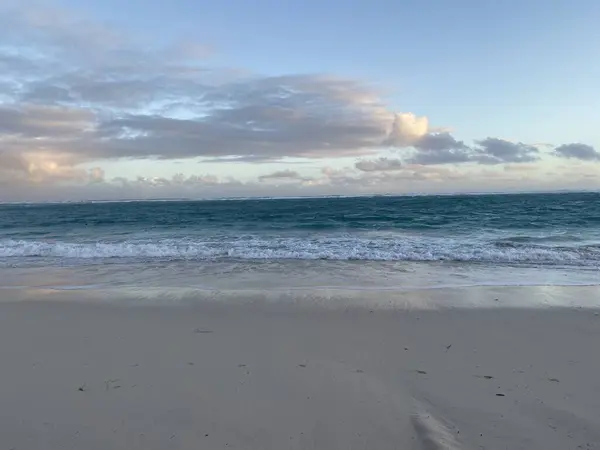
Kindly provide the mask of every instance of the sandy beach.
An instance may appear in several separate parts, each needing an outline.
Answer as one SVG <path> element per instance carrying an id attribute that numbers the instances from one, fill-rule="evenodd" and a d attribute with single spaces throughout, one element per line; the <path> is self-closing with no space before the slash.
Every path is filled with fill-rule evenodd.
<path id="1" fill-rule="evenodd" d="M 237 305 L 210 303 L 182 306 L 130 307 L 69 302 L 11 301 L 7 290 L 0 305 L 0 350 L 2 369 L 0 388 L 0 433 L 3 449 L 126 449 L 521 449 L 590 449 L 600 447 L 600 352 L 600 318 L 593 308 L 481 308 L 411 309 L 327 308 L 261 304 Z M 512 288 L 510 295 L 515 302 L 529 291 Z M 574 296 L 591 292 L 570 288 Z"/>

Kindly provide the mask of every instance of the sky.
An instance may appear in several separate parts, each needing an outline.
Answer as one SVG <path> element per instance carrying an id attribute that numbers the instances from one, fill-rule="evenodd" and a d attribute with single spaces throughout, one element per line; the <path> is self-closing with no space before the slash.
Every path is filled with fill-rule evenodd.
<path id="1" fill-rule="evenodd" d="M 189 198 L 540 191 L 600 189 L 600 3 L 595 0 L 428 0 L 326 1 L 224 0 L 219 2 L 191 0 L 67 0 L 27 1 L 0 0 L 0 201 L 45 201 L 150 198 Z"/>

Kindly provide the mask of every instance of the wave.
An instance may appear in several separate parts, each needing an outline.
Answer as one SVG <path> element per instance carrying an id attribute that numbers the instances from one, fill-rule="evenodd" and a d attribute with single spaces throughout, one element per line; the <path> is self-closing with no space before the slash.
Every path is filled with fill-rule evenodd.
<path id="1" fill-rule="evenodd" d="M 494 242 L 498 245 L 518 245 L 522 244 L 527 245 L 545 244 L 550 245 L 553 243 L 575 243 L 584 242 L 584 239 L 579 236 L 571 234 L 556 234 L 558 235 L 534 236 L 515 236 L 499 239 Z"/>
<path id="2" fill-rule="evenodd" d="M 522 245 L 499 246 L 492 242 L 471 242 L 459 239 L 445 238 L 404 237 L 400 239 L 391 237 L 370 238 L 366 236 L 336 236 L 312 238 L 286 237 L 263 238 L 251 236 L 236 238 L 217 238 L 201 240 L 185 238 L 156 240 L 140 239 L 115 242 L 73 242 L 5 239 L 0 241 L 0 258 L 26 258 L 41 257 L 67 259 L 139 258 L 143 259 L 204 260 L 230 258 L 252 260 L 282 260 L 287 259 L 310 260 L 322 259 L 329 260 L 401 261 L 442 261 L 575 266 L 599 268 L 600 264 L 600 247 L 596 245 L 582 245 L 575 247 L 557 247 Z"/>

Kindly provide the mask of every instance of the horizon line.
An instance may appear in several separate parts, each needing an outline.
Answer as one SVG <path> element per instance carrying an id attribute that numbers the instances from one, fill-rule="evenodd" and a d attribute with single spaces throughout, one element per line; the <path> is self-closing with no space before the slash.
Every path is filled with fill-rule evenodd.
<path id="1" fill-rule="evenodd" d="M 336 198 L 343 198 L 347 199 L 358 198 L 368 198 L 385 197 L 392 198 L 415 197 L 440 197 L 483 196 L 488 195 L 492 196 L 513 195 L 534 195 L 587 194 L 600 194 L 600 190 L 582 190 L 578 189 L 574 190 L 563 189 L 561 190 L 497 191 L 476 191 L 441 193 L 427 193 L 393 194 L 389 193 L 383 194 L 361 194 L 349 195 L 337 194 L 306 196 L 253 196 L 245 197 L 241 196 L 196 198 L 191 197 L 143 198 L 101 199 L 70 200 L 26 201 L 0 201 L 0 205 L 38 205 L 61 204 L 83 204 L 106 203 L 113 203 L 174 202 L 197 202 L 220 201 L 277 200 L 302 200 Z"/>

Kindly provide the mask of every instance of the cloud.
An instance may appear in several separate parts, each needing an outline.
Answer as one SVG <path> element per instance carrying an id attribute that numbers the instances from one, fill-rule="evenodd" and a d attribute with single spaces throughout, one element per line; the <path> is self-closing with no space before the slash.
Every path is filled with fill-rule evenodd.
<path id="1" fill-rule="evenodd" d="M 475 149 L 478 154 L 477 158 L 479 162 L 486 164 L 519 163 L 526 163 L 535 161 L 539 159 L 539 151 L 537 147 L 519 142 L 515 143 L 502 139 L 489 137 L 483 140 L 476 141 L 479 147 Z"/>
<path id="2" fill-rule="evenodd" d="M 512 164 L 508 164 L 503 166 L 503 170 L 509 172 L 532 172 L 536 170 L 537 168 L 536 164 L 532 163 L 528 164 L 522 163 L 516 163 Z"/>
<path id="3" fill-rule="evenodd" d="M 9 184 L 25 186 L 31 184 L 76 183 L 98 182 L 103 180 L 104 174 L 102 168 L 96 167 L 89 170 L 78 167 L 72 163 L 70 155 L 62 155 L 58 153 L 13 153 L 0 150 L 0 184 Z"/>
<path id="4" fill-rule="evenodd" d="M 21 136 L 25 138 L 50 138 L 73 137 L 78 135 L 93 126 L 94 114 L 90 111 L 77 108 L 47 106 L 27 105 L 6 107 L 0 106 L 0 137 L 13 136 Z"/>
<path id="5" fill-rule="evenodd" d="M 274 161 L 286 158 L 319 158 L 373 155 L 385 146 L 402 147 L 411 144 L 428 131 L 428 118 L 390 109 L 371 86 L 346 78 L 315 74 L 298 74 L 279 76 L 248 75 L 228 69 L 218 70 L 203 66 L 205 47 L 191 41 L 179 41 L 161 48 L 153 48 L 109 27 L 92 23 L 63 10 L 38 5 L 26 8 L 16 3 L 0 11 L 0 66 L 4 69 L 1 76 L 7 87 L 6 100 L 0 100 L 3 128 L 0 132 L 19 136 L 23 145 L 32 143 L 32 138 L 44 137 L 43 148 L 60 148 L 62 153 L 72 153 L 79 161 L 124 158 L 152 158 L 167 159 L 197 157 L 216 158 L 225 161 Z M 57 142 L 59 137 L 69 137 L 69 142 Z M 38 149 L 42 142 L 33 143 Z"/>
<path id="6" fill-rule="evenodd" d="M 461 141 L 457 141 L 449 132 L 442 132 L 440 133 L 433 133 L 425 134 L 422 136 L 415 142 L 414 147 L 423 151 L 434 152 L 438 152 L 452 150 L 467 149 L 468 147 Z"/>
<path id="7" fill-rule="evenodd" d="M 418 117 L 412 113 L 395 113 L 392 127 L 387 138 L 385 139 L 384 144 L 393 147 L 407 147 L 419 141 L 429 131 L 429 123 L 427 117 Z"/>
<path id="8" fill-rule="evenodd" d="M 347 78 L 320 74 L 291 74 L 275 76 L 252 74 L 236 68 L 216 68 L 205 65 L 210 48 L 190 40 L 181 39 L 156 47 L 109 26 L 90 21 L 66 10 L 37 3 L 0 0 L 0 183 L 14 195 L 17 189 L 51 195 L 63 194 L 74 186 L 85 186 L 80 195 L 114 196 L 119 189 L 125 195 L 146 195 L 149 191 L 175 196 L 177 192 L 203 196 L 205 191 L 229 193 L 260 192 L 273 187 L 267 180 L 285 180 L 285 189 L 314 189 L 359 192 L 400 189 L 405 183 L 456 182 L 456 166 L 527 164 L 536 162 L 548 148 L 489 137 L 471 145 L 457 139 L 450 133 L 431 126 L 428 117 L 392 108 L 372 85 Z M 267 173 L 251 183 L 205 175 L 107 180 L 102 167 L 104 161 L 122 159 L 190 159 L 199 157 L 211 162 L 251 164 L 310 160 L 315 164 L 333 158 L 361 158 L 349 169 L 327 169 L 315 178 L 303 176 L 302 170 Z M 598 151 L 584 144 L 569 144 L 555 148 L 554 156 L 592 161 L 600 159 Z M 382 150 L 395 152 L 395 158 L 380 158 Z"/>
<path id="9" fill-rule="evenodd" d="M 589 145 L 578 143 L 568 144 L 562 145 L 556 148 L 554 153 L 558 156 L 562 158 L 576 159 L 584 161 L 600 161 L 600 152 L 593 147 Z"/>
<path id="10" fill-rule="evenodd" d="M 364 172 L 385 171 L 395 171 L 403 169 L 403 164 L 401 160 L 398 159 L 380 158 L 373 160 L 362 160 L 355 163 L 355 167 L 359 170 Z"/>
<path id="11" fill-rule="evenodd" d="M 285 170 L 281 171 L 277 171 L 269 174 L 259 176 L 259 181 L 276 180 L 298 180 L 305 179 L 298 172 L 289 170 Z"/>
<path id="12" fill-rule="evenodd" d="M 397 114 L 385 108 L 377 95 L 355 81 L 319 75 L 293 75 L 289 76 L 252 78 L 211 88 L 205 86 L 203 112 L 200 116 L 185 119 L 157 114 L 126 114 L 99 124 L 99 134 L 105 139 L 102 151 L 106 157 L 139 157 L 177 158 L 197 156 L 216 158 L 230 158 L 234 160 L 273 161 L 287 157 L 306 158 L 319 158 L 368 155 L 376 153 L 384 145 L 404 145 L 415 140 L 427 128 L 427 120 L 410 114 Z"/>
<path id="13" fill-rule="evenodd" d="M 13 107 L 4 107 L 0 105 L 0 181 L 11 181 L 40 183 L 86 181 L 89 175 L 87 171 L 76 167 L 79 163 L 87 161 L 90 157 L 77 150 L 86 139 L 94 125 L 94 115 L 89 111 L 72 108 L 25 105 L 18 109 Z"/>
<path id="14" fill-rule="evenodd" d="M 89 178 L 91 182 L 96 183 L 104 182 L 105 172 L 102 168 L 98 167 L 95 167 L 89 170 Z"/>
<path id="15" fill-rule="evenodd" d="M 232 181 L 222 180 L 213 175 L 206 174 L 186 176 L 180 173 L 174 175 L 170 178 L 160 177 L 149 177 L 139 176 L 134 180 L 123 178 L 114 179 L 113 182 L 118 182 L 124 185 L 142 187 L 179 186 L 213 186 L 221 184 L 226 184 Z M 238 182 L 232 182 L 237 185 L 241 183 Z"/>
<path id="16" fill-rule="evenodd" d="M 21 189 L 18 183 L 0 184 L 0 201 L 81 200 L 148 199 L 176 199 L 187 198 L 194 199 L 224 197 L 305 196 L 347 194 L 421 194 L 438 193 L 442 190 L 448 192 L 473 192 L 474 186 L 479 186 L 478 191 L 492 191 L 547 190 L 561 186 L 573 189 L 590 189 L 598 184 L 593 170 L 549 174 L 546 178 L 532 177 L 532 171 L 520 171 L 516 175 L 490 165 L 474 173 L 468 166 L 406 165 L 403 170 L 389 171 L 362 172 L 351 168 L 339 168 L 323 167 L 320 176 L 306 180 L 290 178 L 277 186 L 277 190 L 273 192 L 273 184 L 257 180 L 246 182 L 228 177 L 219 177 L 209 174 L 196 174 L 190 175 L 176 174 L 170 177 L 141 176 L 134 179 L 122 178 L 106 179 L 101 171 L 91 170 L 87 172 L 87 178 L 80 180 L 75 190 L 73 184 L 55 184 L 35 183 L 28 186 L 27 190 Z"/>
<path id="17" fill-rule="evenodd" d="M 418 141 L 414 143 L 414 148 L 418 151 L 409 160 L 410 163 L 424 165 L 462 163 L 473 161 L 475 157 L 473 150 L 467 146 L 461 141 L 457 141 L 450 133 L 446 132 L 440 133 L 429 133 L 422 136 Z"/>
<path id="18" fill-rule="evenodd" d="M 527 163 L 539 160 L 540 150 L 535 146 L 522 143 L 516 143 L 501 139 L 489 137 L 483 140 L 475 141 L 476 146 L 468 146 L 462 141 L 458 141 L 448 132 L 430 133 L 425 135 L 413 144 L 417 152 L 408 159 L 410 163 L 423 165 L 473 163 L 493 165 L 512 163 Z"/>

